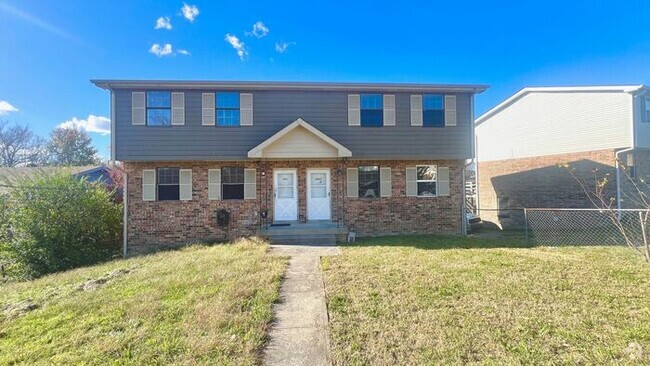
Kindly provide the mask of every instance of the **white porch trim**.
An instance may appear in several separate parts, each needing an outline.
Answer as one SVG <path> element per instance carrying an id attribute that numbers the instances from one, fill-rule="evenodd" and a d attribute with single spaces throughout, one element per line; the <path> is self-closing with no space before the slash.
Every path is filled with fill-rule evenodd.
<path id="1" fill-rule="evenodd" d="M 321 140 L 335 150 L 336 150 L 336 156 L 318 156 L 318 151 L 314 156 L 314 152 L 306 151 L 302 151 L 294 156 L 287 156 L 287 158 L 326 158 L 339 157 L 337 158 L 351 157 L 352 155 L 351 151 L 313 126 L 302 119 L 299 118 L 276 133 L 248 152 L 248 158 L 268 158 L 265 153 L 265 150 L 282 138 L 289 135 L 292 131 L 303 128 L 311 134 Z"/>

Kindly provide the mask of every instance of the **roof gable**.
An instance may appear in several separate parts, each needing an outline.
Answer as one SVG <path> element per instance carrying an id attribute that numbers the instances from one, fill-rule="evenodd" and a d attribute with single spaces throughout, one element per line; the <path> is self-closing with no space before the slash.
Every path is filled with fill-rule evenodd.
<path id="1" fill-rule="evenodd" d="M 619 85 L 615 86 L 583 86 L 561 87 L 525 87 L 513 95 L 475 119 L 475 124 L 478 125 L 484 122 L 488 119 L 516 102 L 525 96 L 531 93 L 573 93 L 604 92 L 635 93 L 645 89 L 644 85 Z"/>
<path id="2" fill-rule="evenodd" d="M 276 133 L 248 152 L 248 158 L 291 158 L 295 159 L 308 158 L 333 158 L 352 157 L 351 151 L 316 128 L 303 120 L 299 118 Z"/>

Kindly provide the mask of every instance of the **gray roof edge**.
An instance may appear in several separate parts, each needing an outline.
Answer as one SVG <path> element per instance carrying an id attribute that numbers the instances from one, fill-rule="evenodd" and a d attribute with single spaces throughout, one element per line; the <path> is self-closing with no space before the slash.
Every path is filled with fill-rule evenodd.
<path id="1" fill-rule="evenodd" d="M 124 88 L 171 88 L 194 89 L 216 88 L 258 90 L 281 90 L 346 91 L 362 90 L 367 91 L 433 91 L 448 91 L 480 93 L 486 90 L 490 86 L 478 84 L 437 84 L 415 83 L 366 83 L 344 82 L 289 82 L 267 81 L 219 81 L 197 80 L 135 80 L 103 79 L 90 79 L 91 83 L 101 88 L 109 90 Z"/>

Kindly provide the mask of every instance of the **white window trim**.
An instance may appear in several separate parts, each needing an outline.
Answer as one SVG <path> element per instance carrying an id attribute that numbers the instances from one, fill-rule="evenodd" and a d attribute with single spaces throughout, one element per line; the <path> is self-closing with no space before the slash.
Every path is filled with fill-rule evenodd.
<path id="1" fill-rule="evenodd" d="M 416 197 L 421 198 L 434 198 L 438 197 L 438 169 L 437 165 L 416 165 Z M 425 196 L 421 195 L 417 192 L 418 190 L 418 186 L 417 188 L 419 182 L 423 182 L 428 183 L 434 182 L 436 186 L 436 194 L 434 195 L 429 195 Z M 429 180 L 422 180 L 418 179 L 417 174 L 418 168 L 421 167 L 433 167 L 435 171 L 435 179 Z"/>
<path id="2" fill-rule="evenodd" d="M 156 172 L 156 181 L 155 200 L 158 201 L 174 202 L 181 201 L 180 196 L 180 188 L 181 184 L 180 179 L 180 171 L 183 170 L 179 167 L 160 167 L 155 170 Z M 159 196 L 159 187 L 162 186 L 178 186 L 179 188 L 179 199 L 173 200 L 160 200 L 158 194 Z M 164 183 L 160 183 L 161 179 L 159 174 L 161 169 L 176 169 L 178 170 L 179 178 L 179 182 L 176 184 Z"/>
<path id="3" fill-rule="evenodd" d="M 642 120 L 643 123 L 650 123 L 650 119 L 649 115 L 650 109 L 650 95 L 645 95 L 643 101 Z"/>
<path id="4" fill-rule="evenodd" d="M 216 127 L 227 128 L 232 127 L 234 128 L 242 126 L 242 108 L 241 97 L 243 93 L 227 91 L 218 91 L 214 93 L 214 105 L 215 125 Z M 218 103 L 218 95 L 222 93 L 231 93 L 239 95 L 239 105 L 237 109 L 233 108 L 219 108 Z M 240 117 L 237 125 L 220 125 L 218 115 L 219 110 L 235 110 L 239 111 L 239 115 Z"/>
<path id="5" fill-rule="evenodd" d="M 246 185 L 245 180 L 245 174 L 246 168 L 234 166 L 223 166 L 219 169 L 221 170 L 220 177 L 221 191 L 221 195 L 220 199 L 222 200 L 229 201 L 242 201 L 246 200 L 245 195 L 245 189 Z M 242 182 L 243 183 L 224 183 L 224 181 L 223 176 L 224 178 L 223 169 L 225 168 L 238 168 L 243 169 Z M 244 195 L 240 198 L 224 198 L 224 186 L 228 186 L 226 185 L 241 185 L 244 190 Z"/>
<path id="6" fill-rule="evenodd" d="M 358 191 L 357 198 L 366 199 L 377 199 L 382 198 L 381 193 L 381 166 L 377 165 L 361 165 L 357 167 L 358 174 L 357 178 L 358 177 L 357 181 Z M 374 168 L 375 167 L 377 168 L 378 188 L 377 196 L 375 197 L 364 197 L 360 195 L 361 193 L 361 168 L 365 168 L 363 167 L 370 167 Z"/>

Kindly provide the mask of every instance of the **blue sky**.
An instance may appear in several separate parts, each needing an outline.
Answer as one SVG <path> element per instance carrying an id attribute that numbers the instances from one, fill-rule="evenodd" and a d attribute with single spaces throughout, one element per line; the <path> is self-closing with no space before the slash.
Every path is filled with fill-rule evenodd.
<path id="1" fill-rule="evenodd" d="M 477 116 L 526 85 L 650 84 L 650 0 L 588 1 L 579 0 L 513 1 L 322 1 L 224 1 L 216 0 L 158 1 L 148 0 L 70 1 L 0 0 L 0 120 L 28 124 L 45 137 L 55 126 L 68 121 L 87 127 L 100 153 L 108 157 L 109 136 L 100 133 L 109 123 L 109 94 L 89 84 L 92 78 L 249 80 L 475 83 L 489 84 L 491 88 L 476 98 Z M 162 27 L 154 30 L 160 17 Z"/>

